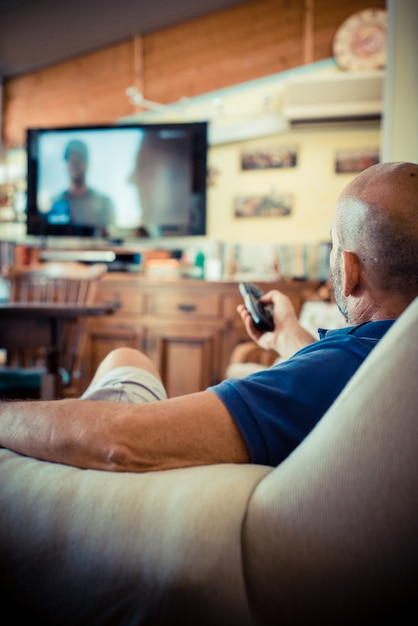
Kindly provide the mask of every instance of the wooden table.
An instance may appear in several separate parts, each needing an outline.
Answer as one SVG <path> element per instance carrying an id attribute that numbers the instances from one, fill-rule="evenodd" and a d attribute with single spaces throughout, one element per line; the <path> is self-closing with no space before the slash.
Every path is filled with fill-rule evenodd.
<path id="1" fill-rule="evenodd" d="M 88 305 L 56 304 L 47 303 L 43 304 L 19 303 L 0 303 L 0 348 L 8 350 L 20 350 L 34 348 L 42 346 L 46 351 L 46 371 L 42 377 L 42 383 L 41 398 L 46 399 L 60 398 L 62 391 L 62 380 L 59 373 L 60 353 L 60 337 L 64 324 L 71 321 L 76 322 L 83 317 L 111 315 L 118 307 L 117 303 L 109 303 Z"/>

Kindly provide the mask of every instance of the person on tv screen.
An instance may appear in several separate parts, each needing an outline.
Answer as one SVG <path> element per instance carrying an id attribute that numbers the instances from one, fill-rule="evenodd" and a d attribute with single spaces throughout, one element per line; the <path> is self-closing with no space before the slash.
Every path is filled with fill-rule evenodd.
<path id="1" fill-rule="evenodd" d="M 129 180 L 137 189 L 141 210 L 141 223 L 137 229 L 140 236 L 170 234 L 176 235 L 191 234 L 198 231 L 194 223 L 196 221 L 192 204 L 192 176 L 190 156 L 191 152 L 190 138 L 185 134 L 172 135 L 157 131 L 146 131 L 137 154 L 135 166 Z"/>
<path id="2" fill-rule="evenodd" d="M 88 165 L 88 150 L 86 144 L 79 140 L 71 140 L 66 146 L 64 154 L 70 181 L 69 188 L 56 197 L 47 216 L 48 223 L 54 225 L 69 225 L 76 227 L 91 228 L 93 234 L 105 235 L 107 226 L 115 222 L 115 210 L 111 198 L 89 187 L 86 181 Z"/>

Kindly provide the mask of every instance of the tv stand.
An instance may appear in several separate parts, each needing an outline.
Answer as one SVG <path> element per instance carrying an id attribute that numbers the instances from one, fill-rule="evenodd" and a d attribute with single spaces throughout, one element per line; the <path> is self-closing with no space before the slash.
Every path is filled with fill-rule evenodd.
<path id="1" fill-rule="evenodd" d="M 103 263 L 107 265 L 108 271 L 138 272 L 141 268 L 141 254 L 137 251 L 120 249 L 116 248 L 78 249 L 45 249 L 40 251 L 39 257 L 41 261 L 60 261 L 90 263 Z"/>

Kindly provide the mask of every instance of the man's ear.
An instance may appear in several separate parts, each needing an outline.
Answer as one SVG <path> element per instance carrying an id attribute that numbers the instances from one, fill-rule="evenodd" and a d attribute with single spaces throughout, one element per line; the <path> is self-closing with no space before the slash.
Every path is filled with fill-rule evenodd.
<path id="1" fill-rule="evenodd" d="M 360 262 L 358 256 L 354 252 L 346 251 L 342 251 L 343 265 L 343 292 L 345 297 L 347 297 L 354 294 L 360 282 Z"/>

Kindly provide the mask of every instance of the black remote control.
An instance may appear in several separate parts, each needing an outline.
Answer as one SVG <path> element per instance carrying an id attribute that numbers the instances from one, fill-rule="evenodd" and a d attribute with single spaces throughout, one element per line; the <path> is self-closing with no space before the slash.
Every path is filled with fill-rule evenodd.
<path id="1" fill-rule="evenodd" d="M 244 300 L 244 304 L 250 315 L 257 329 L 263 332 L 274 330 L 274 321 L 270 310 L 262 303 L 259 300 L 263 293 L 260 289 L 251 283 L 241 282 L 239 285 L 239 290 Z"/>

